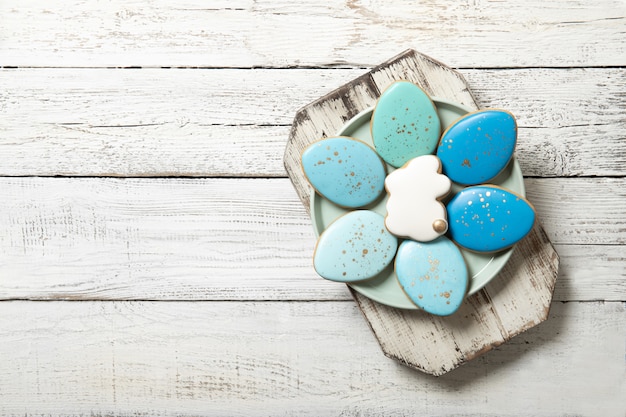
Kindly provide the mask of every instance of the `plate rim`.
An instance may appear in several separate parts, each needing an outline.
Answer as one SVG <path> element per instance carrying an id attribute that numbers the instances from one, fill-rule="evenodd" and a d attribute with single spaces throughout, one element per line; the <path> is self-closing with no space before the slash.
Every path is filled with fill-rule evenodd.
<path id="1" fill-rule="evenodd" d="M 360 284 L 369 282 L 365 280 L 361 283 L 346 283 L 351 289 L 372 300 L 391 307 L 408 310 L 419 310 L 419 307 L 412 303 L 398 284 L 398 288 L 402 294 L 406 297 L 407 304 L 394 302 L 383 297 L 372 297 L 368 291 L 364 291 Z M 499 252 L 499 259 L 502 264 L 486 281 L 472 289 L 472 285 L 473 276 L 468 283 L 469 288 L 465 298 L 469 297 L 479 291 L 496 277 L 508 262 L 516 246 L 516 244 L 511 247 Z M 345 132 L 350 130 L 353 126 L 364 123 L 361 119 L 366 118 L 370 119 L 376 106 L 368 106 L 343 124 L 334 136 L 345 136 Z M 437 108 L 442 105 L 452 107 L 466 112 L 459 118 L 470 112 L 478 111 L 466 106 L 441 97 L 432 96 L 431 99 Z M 317 213 L 315 200 L 322 197 L 312 188 L 309 196 L 311 216 L 311 222 L 317 239 L 323 230 L 319 231 L 316 223 Z M 519 189 L 513 191 L 525 197 L 526 194 L 523 179 L 523 174 L 514 153 L 508 165 L 512 165 L 512 172 L 518 175 L 521 180 L 519 184 Z M 494 259 L 492 256 L 492 260 L 482 268 L 486 268 Z M 470 252 L 463 248 L 458 248 L 462 251 Z M 363 139 L 355 138 L 359 140 Z"/>

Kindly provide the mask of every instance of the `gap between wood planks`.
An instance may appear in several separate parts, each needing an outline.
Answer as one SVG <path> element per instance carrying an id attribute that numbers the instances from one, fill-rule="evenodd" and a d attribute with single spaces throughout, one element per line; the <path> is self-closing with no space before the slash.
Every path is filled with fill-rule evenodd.
<path id="1" fill-rule="evenodd" d="M 0 303 L 18 302 L 41 303 L 91 303 L 95 302 L 114 303 L 127 303 L 131 304 L 144 302 L 159 303 L 206 303 L 223 304 L 236 302 L 239 303 L 261 303 L 265 304 L 288 303 L 296 304 L 345 303 L 354 303 L 353 298 L 336 300 L 314 299 L 307 300 L 297 299 L 235 299 L 195 299 L 191 298 L 179 299 L 137 298 L 127 299 L 83 298 L 50 297 L 45 299 L 41 298 L 11 298 L 1 299 Z M 551 304 L 576 304 L 595 303 L 600 305 L 626 303 L 626 300 L 605 300 L 601 299 L 583 300 L 556 300 L 552 299 Z"/>
<path id="2" fill-rule="evenodd" d="M 261 176 L 249 174 L 235 175 L 192 175 L 194 174 L 182 175 L 178 173 L 171 175 L 131 175 L 123 174 L 81 175 L 77 174 L 57 175 L 0 175 L 0 178 L 35 178 L 58 179 L 69 179 L 73 178 L 82 179 L 102 179 L 106 178 L 115 179 L 173 179 L 216 179 L 220 180 L 239 179 L 257 179 L 261 180 L 284 179 L 289 177 L 287 175 L 265 176 Z M 567 180 L 603 178 L 612 179 L 621 179 L 626 178 L 626 175 L 585 175 L 552 177 L 540 176 L 528 176 L 524 175 L 524 179 L 560 179 Z"/>
<path id="3" fill-rule="evenodd" d="M 361 70 L 368 71 L 374 67 L 347 63 L 349 64 L 332 64 L 312 66 L 302 65 L 272 66 L 165 66 L 12 66 L 10 65 L 0 66 L 0 69 L 74 69 L 78 70 L 89 69 L 112 69 L 129 70 L 152 69 L 179 69 L 202 70 L 283 70 L 287 69 L 292 70 L 328 70 L 332 69 Z M 530 70 L 534 69 L 563 70 L 590 69 L 624 69 L 626 66 L 620 65 L 609 65 L 573 66 L 508 66 L 496 67 L 492 66 L 482 67 L 450 67 L 456 71 L 472 70 Z"/>

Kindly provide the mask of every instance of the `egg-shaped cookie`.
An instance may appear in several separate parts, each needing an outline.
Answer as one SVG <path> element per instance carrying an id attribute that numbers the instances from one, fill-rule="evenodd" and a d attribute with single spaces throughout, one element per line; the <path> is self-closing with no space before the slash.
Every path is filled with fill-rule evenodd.
<path id="1" fill-rule="evenodd" d="M 511 113 L 501 110 L 488 109 L 469 113 L 449 126 L 443 134 L 437 150 L 437 155 L 441 160 L 443 167 L 443 172 L 453 181 L 462 185 L 472 185 L 485 183 L 496 177 L 507 165 L 513 156 L 517 138 L 517 127 L 515 119 Z"/>
<path id="2" fill-rule="evenodd" d="M 395 264 L 396 274 L 401 287 L 414 304 L 429 313 L 442 316 L 447 316 L 457 311 L 465 297 L 469 282 L 467 266 L 458 247 L 444 235 L 428 243 L 404 240 L 398 249 Z"/>
<path id="3" fill-rule="evenodd" d="M 451 238 L 459 245 L 469 250 L 477 252 L 496 252 L 507 248 L 515 244 L 529 233 L 535 223 L 535 212 L 533 207 L 525 198 L 510 191 L 496 186 L 472 186 L 462 190 L 451 199 L 446 206 L 449 225 L 448 231 Z"/>
<path id="4" fill-rule="evenodd" d="M 332 223 L 328 227 L 319 237 L 314 255 L 314 268 L 320 276 L 329 280 L 343 282 L 355 282 L 365 280 L 376 276 L 392 263 L 397 249 L 397 238 L 387 231 L 384 225 L 384 218 L 380 214 L 367 210 L 355 210 L 340 217 Z"/>
<path id="5" fill-rule="evenodd" d="M 440 121 L 434 104 L 428 95 L 415 84 L 405 81 L 398 81 L 389 86 L 380 97 L 376 105 L 371 121 L 371 133 L 374 146 L 379 155 L 389 164 L 397 168 L 402 166 L 410 160 L 418 156 L 432 154 L 436 149 L 441 132 Z"/>
<path id="6" fill-rule="evenodd" d="M 386 168 L 382 160 L 370 146 L 354 138 L 341 136 L 324 139 L 313 143 L 303 151 L 301 159 L 304 173 L 310 183 L 317 192 L 332 202 L 340 206 L 348 208 L 360 208 L 375 201 L 383 194 Z"/>

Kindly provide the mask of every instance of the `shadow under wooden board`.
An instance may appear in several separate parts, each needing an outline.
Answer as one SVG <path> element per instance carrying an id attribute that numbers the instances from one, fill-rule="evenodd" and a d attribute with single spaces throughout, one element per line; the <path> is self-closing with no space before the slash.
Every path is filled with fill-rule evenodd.
<path id="1" fill-rule="evenodd" d="M 351 289 L 351 293 L 378 341 L 385 355 L 415 369 L 434 375 L 441 375 L 509 340 L 516 335 L 547 319 L 558 270 L 558 256 L 541 226 L 537 224 L 528 236 L 518 244 L 507 264 L 493 280 L 481 290 L 466 299 L 458 312 L 448 317 L 433 316 L 419 310 L 407 310 L 390 307 L 376 302 Z M 302 171 L 300 157 L 302 150 L 320 138 L 333 135 L 349 120 L 366 108 L 373 106 L 383 90 L 395 80 L 406 80 L 414 82 L 431 95 L 459 103 L 473 109 L 479 109 L 462 75 L 434 59 L 412 50 L 408 50 L 299 110 L 294 119 L 284 157 L 285 168 L 305 208 L 310 212 L 310 187 Z"/>

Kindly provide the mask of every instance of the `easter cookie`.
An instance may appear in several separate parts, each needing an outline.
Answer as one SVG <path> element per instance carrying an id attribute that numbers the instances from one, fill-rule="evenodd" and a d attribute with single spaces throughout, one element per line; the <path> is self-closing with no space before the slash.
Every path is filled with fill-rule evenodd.
<path id="1" fill-rule="evenodd" d="M 350 208 L 362 207 L 375 201 L 383 193 L 386 171 L 384 163 L 370 146 L 356 139 L 348 137 L 332 137 L 315 142 L 305 149 L 302 154 L 302 167 L 307 179 L 317 192 L 339 206 Z"/>
<path id="2" fill-rule="evenodd" d="M 447 195 L 451 187 L 451 181 L 445 176 L 441 174 L 441 165 L 439 159 L 433 155 L 424 155 L 412 159 L 404 166 L 388 175 L 384 183 L 388 194 L 388 200 L 386 204 L 387 214 L 385 221 L 388 230 L 396 236 L 409 238 L 421 242 L 426 242 L 436 239 L 447 231 L 446 211 L 444 205 L 438 200 Z"/>
<path id="3" fill-rule="evenodd" d="M 409 240 L 403 241 L 398 250 L 395 262 L 396 274 L 401 287 L 414 304 L 431 314 L 446 316 L 452 314 L 460 307 L 468 288 L 468 271 L 462 255 L 457 246 L 444 236 L 442 236 L 435 240 L 427 243 L 422 243 Z"/>
<path id="4" fill-rule="evenodd" d="M 357 210 L 348 213 L 337 219 L 320 235 L 314 254 L 314 268 L 320 276 L 329 280 L 344 282 L 355 282 L 371 278 L 382 272 L 393 261 L 397 248 L 397 238 L 386 230 L 383 216 L 372 211 L 364 210 Z"/>
<path id="5" fill-rule="evenodd" d="M 373 142 L 377 152 L 386 162 L 395 167 L 401 167 L 412 158 L 433 153 L 437 146 L 441 132 L 440 121 L 435 107 L 429 96 L 415 84 L 405 81 L 400 81 L 392 84 L 384 91 L 377 103 L 371 121 L 371 133 Z"/>
<path id="6" fill-rule="evenodd" d="M 444 173 L 454 182 L 464 185 L 471 185 L 485 183 L 496 177 L 508 164 L 515 148 L 517 136 L 517 127 L 515 119 L 510 112 L 499 110 L 488 109 L 469 113 L 452 124 L 443 134 L 437 150 L 437 156 L 441 159 Z"/>
<path id="7" fill-rule="evenodd" d="M 468 187 L 462 190 L 448 202 L 447 207 L 450 237 L 459 245 L 469 250 L 479 252 L 494 252 L 510 247 L 528 234 L 534 225 L 535 219 L 535 211 L 531 204 L 524 198 L 508 190 L 496 186 L 485 185 Z"/>

